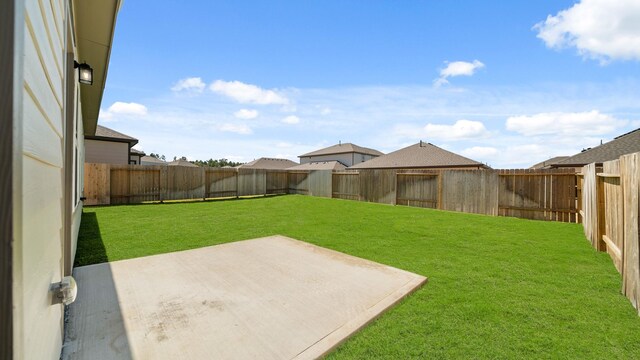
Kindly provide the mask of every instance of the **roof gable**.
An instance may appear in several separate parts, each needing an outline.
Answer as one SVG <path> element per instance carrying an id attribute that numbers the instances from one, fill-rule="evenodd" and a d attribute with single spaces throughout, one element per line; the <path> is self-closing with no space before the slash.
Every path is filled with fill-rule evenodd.
<path id="1" fill-rule="evenodd" d="M 350 169 L 385 168 L 427 168 L 460 167 L 469 166 L 486 167 L 484 164 L 438 147 L 430 143 L 421 142 L 387 154 L 350 167 Z"/>
<path id="2" fill-rule="evenodd" d="M 314 151 L 298 156 L 299 157 L 306 157 L 326 155 L 340 154 L 345 153 L 360 153 L 369 155 L 380 156 L 385 154 L 377 150 L 369 148 L 363 147 L 350 143 L 340 143 L 335 145 Z"/>
<path id="3" fill-rule="evenodd" d="M 325 161 L 323 162 L 313 162 L 302 164 L 288 168 L 288 170 L 343 170 L 347 167 L 339 161 Z"/>
<path id="4" fill-rule="evenodd" d="M 198 166 L 186 160 L 182 159 L 178 159 L 171 162 L 167 163 L 167 165 L 172 166 L 177 166 L 194 167 L 198 167 Z"/>
<path id="5" fill-rule="evenodd" d="M 274 158 L 265 158 L 263 157 L 247 163 L 238 166 L 238 168 L 257 169 L 270 169 L 274 170 L 281 169 L 286 169 L 298 165 L 298 164 L 288 159 Z"/>
<path id="6" fill-rule="evenodd" d="M 122 142 L 128 142 L 130 147 L 131 147 L 138 143 L 138 139 L 132 137 L 119 132 L 101 125 L 97 125 L 95 135 L 90 135 L 84 136 L 88 139 L 95 139 L 115 141 Z"/>

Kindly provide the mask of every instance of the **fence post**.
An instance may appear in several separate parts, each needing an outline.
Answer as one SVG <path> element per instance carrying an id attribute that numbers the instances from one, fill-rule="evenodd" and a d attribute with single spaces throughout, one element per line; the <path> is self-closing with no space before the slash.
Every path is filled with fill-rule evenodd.
<path id="1" fill-rule="evenodd" d="M 620 181 L 622 188 L 623 196 L 623 214 L 624 220 L 623 239 L 623 261 L 622 272 L 623 278 L 622 291 L 637 310 L 639 309 L 640 293 L 640 230 L 639 232 L 640 223 L 639 219 L 640 213 L 640 153 L 627 154 L 620 157 Z"/>
<path id="2" fill-rule="evenodd" d="M 443 172 L 439 171 L 437 175 L 438 179 L 438 185 L 437 192 L 438 190 L 437 197 L 437 209 L 442 210 L 443 208 L 442 200 L 443 190 L 443 175 L 442 177 Z"/>
<path id="3" fill-rule="evenodd" d="M 603 239 L 603 235 L 605 235 L 606 222 L 605 215 L 605 206 L 604 183 L 604 178 L 596 174 L 596 179 L 597 193 L 596 198 L 597 204 L 597 215 L 598 223 L 596 237 L 597 235 L 597 249 L 600 251 L 607 251 L 607 246 Z"/>
<path id="4" fill-rule="evenodd" d="M 168 180 L 168 166 L 166 165 L 161 165 L 160 170 L 159 188 L 160 198 L 160 203 L 163 203 L 165 199 L 166 201 L 167 196 Z"/>
<path id="5" fill-rule="evenodd" d="M 206 171 L 204 166 L 202 166 L 201 168 L 200 166 L 201 174 L 201 179 L 203 190 L 202 198 L 204 202 L 205 201 L 207 196 L 207 188 L 206 175 Z"/>
<path id="6" fill-rule="evenodd" d="M 239 197 L 239 173 L 240 169 L 238 168 L 237 167 L 235 171 L 236 187 L 236 199 L 240 198 Z"/>

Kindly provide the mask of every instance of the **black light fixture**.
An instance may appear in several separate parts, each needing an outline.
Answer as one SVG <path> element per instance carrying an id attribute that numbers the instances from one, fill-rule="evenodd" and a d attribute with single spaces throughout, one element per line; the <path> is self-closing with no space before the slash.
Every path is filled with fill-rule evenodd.
<path id="1" fill-rule="evenodd" d="M 76 61 L 74 61 L 74 68 L 78 68 L 79 70 L 79 82 L 82 84 L 92 85 L 93 79 L 93 69 L 85 62 L 81 64 Z"/>

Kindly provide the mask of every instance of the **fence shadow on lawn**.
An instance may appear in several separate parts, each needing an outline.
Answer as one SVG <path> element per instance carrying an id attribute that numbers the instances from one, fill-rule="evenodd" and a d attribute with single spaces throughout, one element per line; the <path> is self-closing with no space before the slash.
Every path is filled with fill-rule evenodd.
<path id="1" fill-rule="evenodd" d="M 74 263 L 74 267 L 90 264 L 103 263 L 109 261 L 107 253 L 101 234 L 98 218 L 95 212 L 83 212 L 78 239 L 76 254 L 84 254 L 80 257 L 76 257 Z"/>

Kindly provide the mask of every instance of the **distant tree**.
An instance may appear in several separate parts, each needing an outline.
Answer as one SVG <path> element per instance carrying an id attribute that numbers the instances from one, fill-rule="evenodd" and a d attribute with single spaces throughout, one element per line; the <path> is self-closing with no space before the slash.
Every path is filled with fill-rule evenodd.
<path id="1" fill-rule="evenodd" d="M 196 160 L 191 163 L 193 163 L 199 166 L 218 167 L 224 167 L 226 166 L 233 167 L 243 164 L 240 162 L 234 162 L 229 160 L 225 158 L 215 160 L 211 158 L 212 159 L 206 160 Z"/>
<path id="2" fill-rule="evenodd" d="M 149 156 L 153 157 L 160 160 L 166 161 L 166 159 L 165 155 L 162 155 L 154 153 L 150 153 Z"/>

